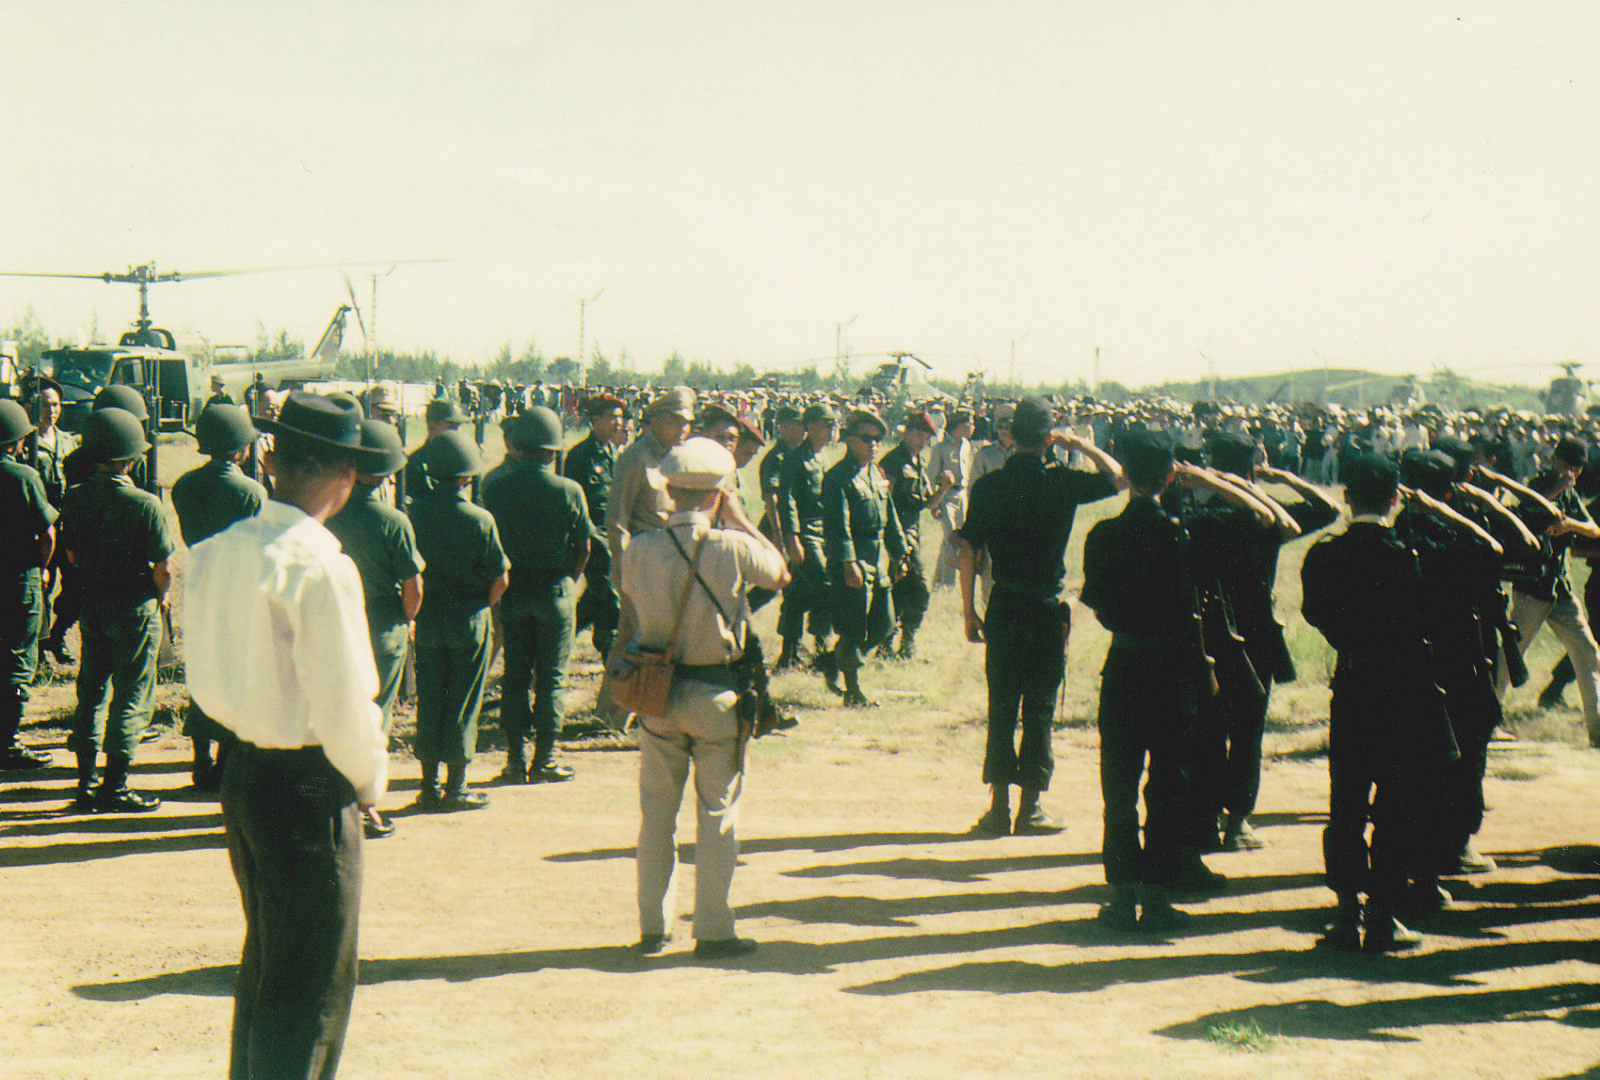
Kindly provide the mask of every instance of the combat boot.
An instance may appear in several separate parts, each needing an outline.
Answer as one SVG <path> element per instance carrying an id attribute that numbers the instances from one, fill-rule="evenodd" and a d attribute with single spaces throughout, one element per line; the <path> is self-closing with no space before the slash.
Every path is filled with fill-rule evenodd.
<path id="1" fill-rule="evenodd" d="M 452 762 L 447 764 L 447 771 L 444 789 L 439 798 L 439 811 L 452 812 L 477 810 L 486 808 L 490 800 L 485 793 L 468 788 L 465 779 L 465 762 Z"/>
<path id="2" fill-rule="evenodd" d="M 831 650 L 819 653 L 813 663 L 813 669 L 819 672 L 823 675 L 827 688 L 835 694 L 843 694 L 847 693 L 839 685 L 839 669 L 837 659 Z"/>
<path id="3" fill-rule="evenodd" d="M 799 667 L 799 638 L 785 638 L 782 643 L 780 653 L 772 669 L 772 674 L 793 670 Z"/>
<path id="4" fill-rule="evenodd" d="M 76 753 L 77 771 L 76 790 L 72 806 L 73 811 L 81 813 L 92 813 L 96 811 L 95 798 L 95 788 L 99 778 L 95 763 L 97 756 L 94 752 Z"/>
<path id="5" fill-rule="evenodd" d="M 159 809 L 161 803 L 159 798 L 144 795 L 130 789 L 127 784 L 127 773 L 131 763 L 128 756 L 119 754 L 108 754 L 105 776 L 95 794 L 95 810 L 105 813 L 147 813 Z"/>
<path id="6" fill-rule="evenodd" d="M 1136 887 L 1139 906 L 1138 929 L 1158 933 L 1164 933 L 1185 928 L 1193 921 L 1193 916 L 1172 906 L 1167 889 L 1163 885 L 1145 884 Z"/>
<path id="7" fill-rule="evenodd" d="M 841 704 L 847 707 L 866 708 L 872 708 L 877 706 L 877 702 L 867 697 L 862 690 L 859 684 L 857 671 L 852 670 L 844 673 L 845 687 L 842 697 Z"/>
<path id="8" fill-rule="evenodd" d="M 1370 953 L 1382 953 L 1406 951 L 1420 946 L 1424 940 L 1422 935 L 1405 927 L 1395 916 L 1392 908 L 1385 906 L 1375 906 L 1369 902 L 1365 923 L 1365 934 L 1362 941 L 1363 950 Z"/>
<path id="9" fill-rule="evenodd" d="M 1324 927 L 1323 933 L 1318 942 L 1319 947 L 1344 951 L 1355 951 L 1361 947 L 1362 909 L 1359 897 L 1353 894 L 1344 894 L 1339 896 L 1334 919 Z"/>
<path id="10" fill-rule="evenodd" d="M 1128 885 L 1113 886 L 1113 898 L 1099 908 L 1096 918 L 1099 923 L 1107 928 L 1119 931 L 1133 931 L 1139 928 L 1136 894 L 1134 888 Z"/>

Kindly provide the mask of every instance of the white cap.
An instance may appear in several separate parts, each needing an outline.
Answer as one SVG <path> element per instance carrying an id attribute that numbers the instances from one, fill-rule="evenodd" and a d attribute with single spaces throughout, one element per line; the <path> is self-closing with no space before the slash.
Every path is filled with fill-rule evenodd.
<path id="1" fill-rule="evenodd" d="M 659 470 L 668 485 L 693 490 L 707 490 L 720 486 L 737 468 L 731 453 L 722 445 L 708 438 L 693 437 L 672 448 L 662 459 Z"/>

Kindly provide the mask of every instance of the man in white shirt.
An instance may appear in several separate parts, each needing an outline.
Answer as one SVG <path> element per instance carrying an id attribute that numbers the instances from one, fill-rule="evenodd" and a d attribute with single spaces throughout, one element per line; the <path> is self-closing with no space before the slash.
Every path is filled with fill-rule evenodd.
<path id="1" fill-rule="evenodd" d="M 642 818 L 637 851 L 637 892 L 641 932 L 639 952 L 657 954 L 670 939 L 677 866 L 674 824 L 692 761 L 697 799 L 695 955 L 703 959 L 727 958 L 753 952 L 756 943 L 736 937 L 728 895 L 739 849 L 736 830 L 742 775 L 736 680 L 730 664 L 741 657 L 748 631 L 748 587 L 782 588 L 790 578 L 783 554 L 747 519 L 738 501 L 723 489 L 736 470 L 730 452 L 708 439 L 694 437 L 669 450 L 658 465 L 673 507 L 664 527 L 628 536 L 617 566 L 622 594 L 634 607 L 638 620 L 634 640 L 650 650 L 674 645 L 678 662 L 665 717 L 640 716 L 640 799 Z M 696 552 L 699 581 L 683 591 Z M 674 638 L 680 595 L 683 613 Z"/>
<path id="2" fill-rule="evenodd" d="M 323 523 L 346 503 L 358 472 L 375 472 L 381 452 L 361 448 L 359 406 L 297 391 L 290 395 L 276 421 L 257 421 L 276 438 L 266 462 L 275 482 L 272 499 L 259 512 L 190 549 L 183 633 L 190 690 L 200 709 L 239 738 L 222 779 L 221 800 L 230 856 L 244 906 L 246 934 L 235 991 L 230 1077 L 235 1080 L 285 1076 L 332 1078 L 338 1065 L 356 980 L 363 810 L 384 794 L 387 777 L 386 742 L 375 697 L 378 687 L 358 570 Z"/>

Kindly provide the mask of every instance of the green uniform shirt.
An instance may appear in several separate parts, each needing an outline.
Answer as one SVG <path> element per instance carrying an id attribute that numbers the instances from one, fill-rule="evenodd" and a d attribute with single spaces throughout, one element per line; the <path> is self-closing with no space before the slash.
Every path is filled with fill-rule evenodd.
<path id="1" fill-rule="evenodd" d="M 820 544 L 823 538 L 822 486 L 825 469 L 819 452 L 808 439 L 785 454 L 780 478 L 778 506 L 780 522 L 784 537 L 797 536 L 802 540 Z"/>
<path id="2" fill-rule="evenodd" d="M 326 522 L 326 527 L 338 538 L 345 553 L 355 564 L 361 578 L 369 626 L 375 631 L 403 623 L 402 584 L 424 572 L 425 565 L 411 520 L 383 500 L 379 488 L 357 482 L 346 506 Z"/>
<path id="3" fill-rule="evenodd" d="M 552 593 L 567 580 L 578 558 L 589 543 L 604 543 L 604 538 L 590 519 L 583 491 L 576 482 L 556 474 L 553 466 L 509 460 L 486 477 L 482 494 L 484 505 L 498 526 L 511 563 L 510 586 L 503 600 L 505 616 L 518 617 L 547 604 Z"/>
<path id="4" fill-rule="evenodd" d="M 616 450 L 610 443 L 604 443 L 591 433 L 568 452 L 562 473 L 581 487 L 587 503 L 590 520 L 603 528 L 612 480 Z"/>
<path id="5" fill-rule="evenodd" d="M 902 441 L 885 454 L 879 464 L 890 485 L 891 497 L 901 529 L 909 546 L 916 547 L 919 541 L 921 517 L 934 493 L 923 471 L 920 456 L 912 451 L 909 444 Z"/>
<path id="6" fill-rule="evenodd" d="M 167 559 L 175 547 L 161 504 L 154 495 L 134 487 L 126 475 L 98 472 L 67 491 L 61 513 L 61 546 L 74 554 L 73 564 L 81 582 L 86 600 L 101 599 L 138 603 L 158 596 L 150 566 Z"/>
<path id="7" fill-rule="evenodd" d="M 488 589 L 509 567 L 493 517 L 483 509 L 470 502 L 468 490 L 453 487 L 413 496 L 409 513 L 424 566 L 424 598 L 418 622 L 469 618 L 489 606 Z"/>
<path id="8" fill-rule="evenodd" d="M 39 474 L 34 470 L 7 457 L 0 459 L 0 573 L 15 579 L 37 570 L 40 565 L 42 538 L 57 519 L 58 513 L 49 502 Z"/>
<path id="9" fill-rule="evenodd" d="M 246 476 L 233 462 L 225 458 L 213 458 L 205 464 L 181 476 L 173 485 L 170 495 L 184 545 L 191 547 L 224 530 L 236 522 L 258 514 L 268 495 L 260 484 Z"/>
<path id="10" fill-rule="evenodd" d="M 75 436 L 57 427 L 48 437 L 42 436 L 28 441 L 34 446 L 34 466 L 44 486 L 47 496 L 55 507 L 60 505 L 67 485 L 65 466 L 66 457 L 80 445 Z"/>
<path id="11" fill-rule="evenodd" d="M 891 500 L 889 483 L 876 463 L 860 465 L 848 454 L 824 474 L 822 496 L 826 551 L 830 573 L 835 574 L 843 563 L 858 562 L 868 582 L 872 582 L 874 571 L 886 584 L 890 558 L 897 559 L 906 554 L 905 540 Z"/>

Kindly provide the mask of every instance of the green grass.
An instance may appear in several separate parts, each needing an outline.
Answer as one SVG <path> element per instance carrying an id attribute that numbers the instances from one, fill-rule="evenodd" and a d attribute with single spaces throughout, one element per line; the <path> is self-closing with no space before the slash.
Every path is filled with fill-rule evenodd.
<path id="1" fill-rule="evenodd" d="M 1207 1040 L 1228 1049 L 1257 1053 L 1267 1052 L 1283 1040 L 1282 1034 L 1265 1032 L 1255 1020 L 1242 1020 L 1222 1022 L 1210 1025 L 1205 1031 Z"/>

